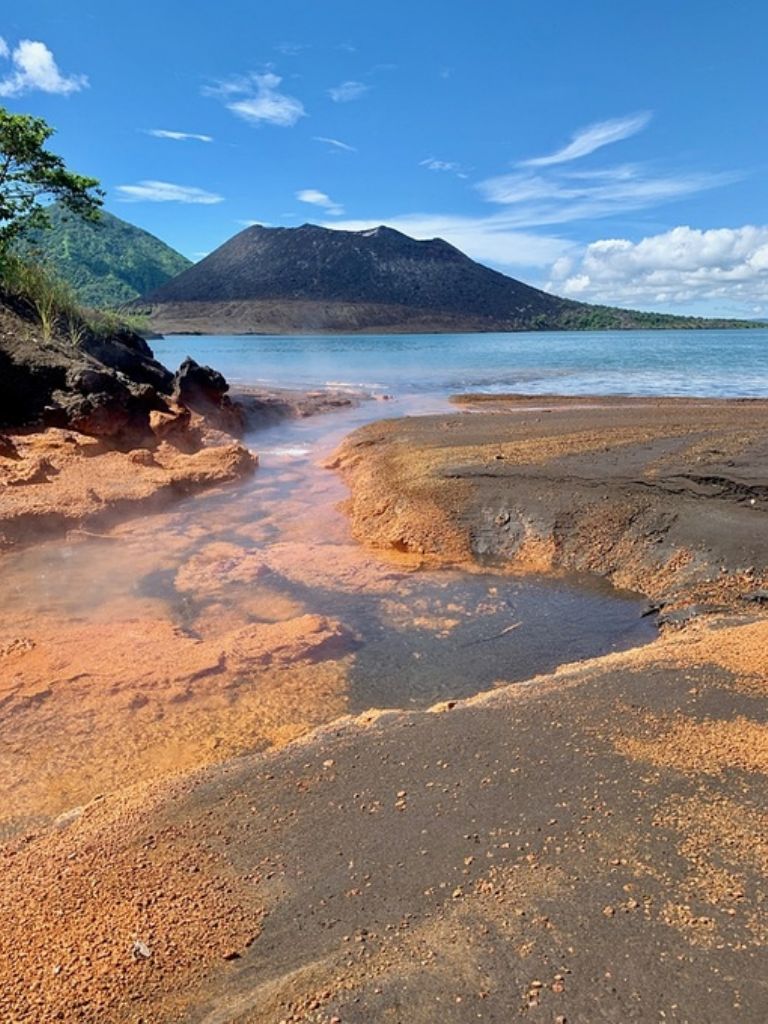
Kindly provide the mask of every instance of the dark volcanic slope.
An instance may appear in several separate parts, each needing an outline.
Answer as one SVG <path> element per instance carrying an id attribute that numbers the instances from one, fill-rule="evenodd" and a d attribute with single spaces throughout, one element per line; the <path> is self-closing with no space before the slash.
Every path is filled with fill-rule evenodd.
<path id="1" fill-rule="evenodd" d="M 699 321 L 590 306 L 553 296 L 478 264 L 442 239 L 418 241 L 385 226 L 354 233 L 307 225 L 297 228 L 265 228 L 257 225 L 244 230 L 200 262 L 146 296 L 160 330 L 248 331 L 261 332 L 284 329 L 313 330 L 501 330 L 700 325 Z"/>
<path id="2" fill-rule="evenodd" d="M 556 315 L 563 301 L 477 264 L 441 238 L 420 242 L 385 226 L 362 232 L 332 230 L 306 224 L 298 229 L 253 227 L 244 230 L 200 262 L 153 292 L 150 298 L 155 302 L 283 299 L 309 301 L 398 305 L 418 310 L 436 310 L 491 318 L 527 320 L 537 313 Z"/>

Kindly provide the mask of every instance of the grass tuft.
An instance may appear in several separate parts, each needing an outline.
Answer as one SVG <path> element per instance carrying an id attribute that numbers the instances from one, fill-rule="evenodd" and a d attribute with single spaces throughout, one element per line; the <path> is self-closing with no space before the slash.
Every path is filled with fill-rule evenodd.
<path id="1" fill-rule="evenodd" d="M 0 259 L 0 285 L 8 293 L 28 304 L 38 320 L 44 341 L 49 341 L 57 335 L 67 339 L 72 345 L 78 346 L 89 333 L 99 338 L 107 338 L 126 330 L 146 331 L 148 326 L 145 317 L 126 310 L 87 310 L 80 305 L 72 288 L 43 263 L 12 253 L 4 253 Z"/>

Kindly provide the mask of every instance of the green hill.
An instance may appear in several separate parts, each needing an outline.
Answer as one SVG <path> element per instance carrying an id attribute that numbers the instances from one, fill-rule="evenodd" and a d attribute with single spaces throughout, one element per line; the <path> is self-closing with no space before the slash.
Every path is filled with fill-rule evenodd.
<path id="1" fill-rule="evenodd" d="M 192 265 L 191 261 L 151 234 L 104 211 L 98 222 L 90 222 L 73 215 L 57 204 L 49 208 L 51 227 L 30 232 L 18 248 L 23 254 L 36 256 L 69 284 L 82 304 L 93 307 L 118 307 L 160 286 Z"/>

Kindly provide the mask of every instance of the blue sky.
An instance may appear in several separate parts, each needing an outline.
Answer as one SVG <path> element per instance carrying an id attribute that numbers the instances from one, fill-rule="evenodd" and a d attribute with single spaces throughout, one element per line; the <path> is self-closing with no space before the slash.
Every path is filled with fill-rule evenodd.
<path id="1" fill-rule="evenodd" d="M 290 226 L 308 221 L 354 228 L 385 222 L 420 237 L 444 236 L 480 261 L 522 279 L 580 299 L 689 312 L 768 315 L 768 214 L 764 181 L 768 162 L 765 45 L 768 34 L 768 5 L 758 0 L 693 0 L 505 2 L 501 0 L 365 3 L 337 0 L 145 2 L 111 6 L 100 0 L 29 0 L 0 14 L 0 104 L 47 118 L 58 130 L 53 145 L 77 170 L 100 177 L 108 192 L 107 209 L 151 231 L 196 259 L 251 222 Z"/>

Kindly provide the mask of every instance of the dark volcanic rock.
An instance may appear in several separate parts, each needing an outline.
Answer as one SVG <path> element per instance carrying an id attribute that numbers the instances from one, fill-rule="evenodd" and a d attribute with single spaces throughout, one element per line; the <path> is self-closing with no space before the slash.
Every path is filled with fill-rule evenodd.
<path id="1" fill-rule="evenodd" d="M 187 356 L 180 366 L 174 377 L 174 395 L 179 402 L 194 410 L 201 404 L 217 405 L 221 402 L 229 388 L 228 384 L 223 375 L 209 367 L 200 365 L 191 358 Z"/>
<path id="2" fill-rule="evenodd" d="M 226 395 L 228 386 L 222 375 L 187 360 L 176 377 L 155 359 L 146 341 L 126 328 L 102 337 L 84 326 L 74 341 L 59 333 L 44 338 L 33 315 L 21 301 L 0 294 L 0 426 L 17 427 L 38 425 L 68 427 L 93 436 L 134 438 L 152 434 L 152 413 L 179 416 L 179 405 L 211 418 L 213 425 L 232 433 L 242 429 L 242 412 Z"/>
<path id="3" fill-rule="evenodd" d="M 174 377 L 173 395 L 176 403 L 205 417 L 210 423 L 230 433 L 240 434 L 245 427 L 245 413 L 241 406 L 230 399 L 227 393 L 229 389 L 228 383 L 221 373 L 207 366 L 201 366 L 188 356 L 182 363 Z"/>
<path id="4" fill-rule="evenodd" d="M 11 304 L 0 296 L 0 423 L 9 427 L 40 424 L 71 427 L 82 432 L 102 436 L 116 436 L 126 433 L 149 433 L 149 411 L 163 407 L 171 392 L 173 377 L 153 356 L 145 341 L 125 329 L 105 339 L 85 329 L 77 343 L 56 334 L 48 338 L 42 337 L 32 317 L 19 302 Z"/>

